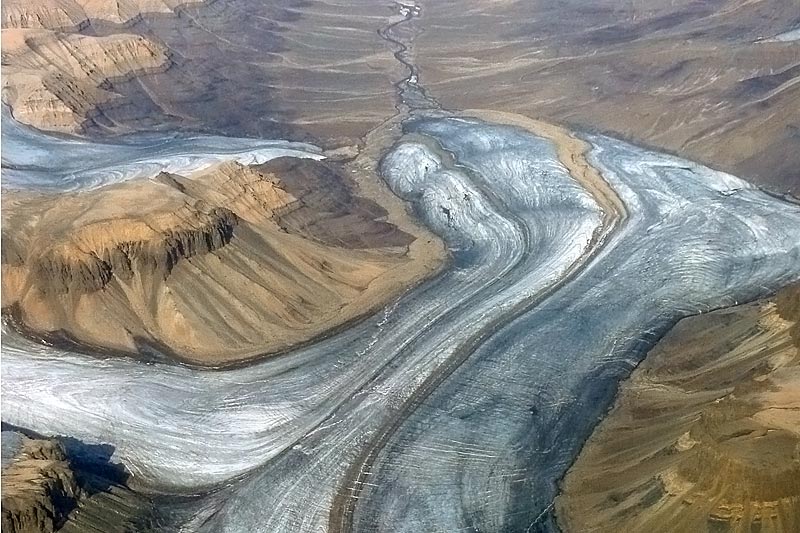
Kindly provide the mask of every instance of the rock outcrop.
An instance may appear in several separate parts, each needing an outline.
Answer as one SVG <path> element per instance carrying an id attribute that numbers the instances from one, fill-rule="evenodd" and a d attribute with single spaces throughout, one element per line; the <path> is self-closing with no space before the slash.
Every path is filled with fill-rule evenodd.
<path id="1" fill-rule="evenodd" d="M 4 32 L 20 30 L 52 30 L 58 33 L 100 38 L 96 43 L 102 47 L 106 38 L 134 34 L 167 51 L 169 61 L 155 68 L 132 61 L 119 63 L 121 68 L 131 66 L 122 77 L 110 76 L 99 86 L 81 83 L 80 88 L 86 95 L 79 108 L 69 99 L 59 100 L 71 87 L 49 90 L 59 79 L 40 91 L 61 116 L 37 109 L 26 113 L 26 106 L 38 103 L 36 98 L 17 100 L 14 115 L 37 128 L 92 136 L 159 129 L 178 129 L 241 137 L 276 138 L 311 141 L 329 148 L 360 144 L 362 136 L 395 114 L 392 81 L 406 76 L 375 30 L 388 21 L 386 5 L 364 0 L 332 7 L 327 1 L 251 2 L 202 2 L 178 0 L 32 0 L 10 0 L 2 2 Z M 11 86 L 36 87 L 35 80 L 14 80 L 15 61 L 11 58 L 3 63 L 5 82 Z M 68 56 L 48 56 L 56 66 Z"/>
<path id="2" fill-rule="evenodd" d="M 28 439 L 22 436 L 21 448 L 9 464 L 4 466 L 2 473 L 2 530 L 6 533 L 50 533 L 59 529 L 69 513 L 77 504 L 82 492 L 62 446 L 58 442 L 51 440 Z"/>
<path id="3" fill-rule="evenodd" d="M 21 122 L 42 129 L 79 134 L 87 121 L 104 122 L 97 108 L 102 103 L 107 108 L 117 105 L 120 95 L 115 92 L 112 81 L 167 70 L 170 66 L 169 55 L 165 46 L 140 35 L 121 33 L 100 36 L 76 33 L 87 29 L 95 21 L 117 24 L 126 24 L 140 17 L 142 13 L 172 13 L 177 6 L 188 2 L 177 0 L 126 0 L 115 2 L 92 0 L 37 0 L 29 1 L 11 0 L 2 3 L 3 101 L 10 107 L 12 115 Z"/>
<path id="4" fill-rule="evenodd" d="M 110 461 L 113 449 L 110 445 L 88 445 L 73 438 L 64 437 L 48 438 L 17 428 L 4 427 L 2 433 L 3 450 L 2 481 L 2 531 L 12 533 L 126 533 L 134 531 L 157 531 L 158 527 L 154 522 L 157 513 L 150 498 L 144 494 L 133 491 L 127 485 L 128 474 L 123 467 Z"/>
<path id="5" fill-rule="evenodd" d="M 172 13 L 177 6 L 193 2 L 190 0 L 120 0 L 113 2 L 100 0 L 11 0 L 5 0 L 2 5 L 2 28 L 37 28 L 67 30 L 78 30 L 89 26 L 93 20 L 98 20 L 121 24 L 127 23 L 145 13 Z"/>
<path id="6" fill-rule="evenodd" d="M 167 224 L 160 220 L 162 227 L 153 228 L 149 223 L 138 229 L 135 223 L 126 220 L 107 223 L 100 229 L 94 227 L 82 228 L 73 235 L 70 242 L 53 246 L 46 250 L 33 261 L 31 283 L 40 288 L 44 294 L 53 296 L 67 293 L 78 294 L 100 290 L 113 278 L 128 281 L 136 274 L 153 279 L 167 279 L 175 265 L 183 259 L 212 252 L 221 248 L 230 242 L 239 218 L 227 208 L 214 208 L 205 213 L 196 206 L 185 206 L 177 211 L 169 214 Z M 95 237 L 91 234 L 98 231 L 108 231 L 108 237 L 102 237 L 92 246 Z M 126 224 L 134 227 L 132 233 L 130 227 L 118 228 Z"/>
<path id="7" fill-rule="evenodd" d="M 72 133 L 80 132 L 85 121 L 95 115 L 97 104 L 104 103 L 111 105 L 118 97 L 107 80 L 166 69 L 170 63 L 166 48 L 139 35 L 121 34 L 100 37 L 65 33 L 43 29 L 3 29 L 2 31 L 3 100 L 9 107 L 14 118 L 21 122 L 43 129 Z"/>
<path id="8" fill-rule="evenodd" d="M 627 382 L 622 384 L 619 397 L 606 419 L 598 426 L 564 480 L 562 494 L 557 501 L 559 519 L 565 531 L 732 531 L 791 532 L 800 530 L 800 322 L 800 285 L 786 289 L 771 299 L 684 319 L 655 347 Z"/>
<path id="9" fill-rule="evenodd" d="M 188 177 L 163 173 L 149 180 L 133 180 L 82 193 L 48 195 L 6 191 L 3 196 L 2 303 L 4 312 L 28 333 L 54 342 L 65 341 L 136 354 L 150 346 L 199 364 L 218 365 L 285 349 L 367 312 L 437 268 L 441 257 L 408 255 L 415 238 L 385 220 L 387 213 L 376 203 L 354 195 L 342 176 L 329 163 L 282 158 L 254 168 L 228 162 Z"/>

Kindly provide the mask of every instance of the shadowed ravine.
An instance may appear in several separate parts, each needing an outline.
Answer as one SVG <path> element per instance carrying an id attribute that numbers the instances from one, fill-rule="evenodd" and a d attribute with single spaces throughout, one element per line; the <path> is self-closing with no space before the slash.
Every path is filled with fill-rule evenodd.
<path id="1" fill-rule="evenodd" d="M 591 193 L 561 164 L 554 143 L 522 128 L 437 112 L 435 102 L 419 86 L 403 24 L 394 21 L 381 32 L 412 72 L 397 85 L 405 134 L 383 158 L 379 173 L 394 193 L 410 203 L 421 220 L 447 243 L 452 259 L 444 273 L 413 289 L 374 316 L 314 345 L 246 367 L 216 373 L 158 363 L 146 365 L 129 359 L 97 359 L 35 344 L 4 328 L 2 389 L 5 421 L 44 433 L 69 434 L 88 443 L 110 443 L 139 486 L 163 492 L 195 495 L 190 498 L 163 497 L 158 530 L 205 531 L 531 531 L 556 529 L 551 510 L 557 484 L 612 398 L 616 386 L 668 327 L 681 317 L 765 295 L 800 276 L 800 208 L 771 197 L 738 178 L 603 136 L 583 136 L 590 147 L 588 162 L 598 169 L 625 208 L 618 211 Z M 419 13 L 405 5 L 402 23 Z"/>

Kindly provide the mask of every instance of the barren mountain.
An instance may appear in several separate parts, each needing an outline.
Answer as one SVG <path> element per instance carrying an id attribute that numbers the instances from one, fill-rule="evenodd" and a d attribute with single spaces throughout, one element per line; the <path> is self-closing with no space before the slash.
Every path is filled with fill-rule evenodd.
<path id="1" fill-rule="evenodd" d="M 119 96 L 105 86 L 108 79 L 166 69 L 169 65 L 168 53 L 163 47 L 137 35 L 123 34 L 101 37 L 70 34 L 40 29 L 2 29 L 3 97 L 18 121 L 44 129 L 74 133 L 81 131 L 83 123 L 94 114 L 99 103 L 114 106 Z"/>
<path id="2" fill-rule="evenodd" d="M 119 0 L 112 2 L 101 0 L 5 0 L 2 5 L 2 28 L 28 28 L 74 30 L 86 27 L 94 20 L 101 20 L 120 24 L 127 23 L 145 13 L 172 13 L 177 6 L 201 0 Z"/>
<path id="3" fill-rule="evenodd" d="M 86 121 L 96 119 L 98 105 L 131 105 L 120 101 L 120 95 L 113 90 L 111 81 L 167 69 L 170 63 L 166 47 L 140 35 L 121 33 L 103 36 L 76 33 L 90 27 L 93 21 L 126 25 L 144 13 L 171 13 L 175 7 L 186 2 L 178 0 L 127 0 L 119 2 L 106 2 L 94 0 L 36 0 L 29 2 L 11 0 L 2 3 L 2 25 L 3 101 L 10 106 L 12 114 L 17 120 L 42 129 L 73 133 L 82 132 Z"/>
<path id="4" fill-rule="evenodd" d="M 800 144 L 797 98 L 800 57 L 796 40 L 789 39 L 799 22 L 796 2 L 733 0 L 706 2 L 583 2 L 453 0 L 441 2 L 420 1 L 421 14 L 405 31 L 415 34 L 410 50 L 425 88 L 447 108 L 488 108 L 590 129 L 597 129 L 690 157 L 780 191 L 798 192 L 796 174 Z M 310 138 L 329 144 L 352 144 L 394 113 L 392 84 L 407 75 L 376 31 L 397 20 L 396 6 L 366 1 L 298 0 L 276 3 L 247 0 L 179 5 L 177 0 L 137 0 L 113 4 L 44 0 L 26 4 L 18 0 L 4 3 L 3 27 L 68 27 L 87 35 L 108 37 L 123 32 L 140 35 L 168 52 L 169 68 L 138 64 L 138 60 L 120 61 L 130 75 L 108 77 L 101 86 L 116 97 L 87 98 L 86 105 L 74 105 L 67 97 L 59 104 L 74 110 L 79 127 L 29 118 L 35 126 L 96 134 L 166 126 L 244 136 Z"/>
<path id="5" fill-rule="evenodd" d="M 59 443 L 49 440 L 30 439 L 19 434 L 3 431 L 3 438 L 17 440 L 17 449 L 13 456 L 8 458 L 8 464 L 4 461 L 2 473 L 2 529 L 7 533 L 50 533 L 57 531 L 82 495 L 76 476 L 69 463 L 63 448 Z"/>
<path id="6" fill-rule="evenodd" d="M 327 0 L 268 3 L 258 1 L 190 3 L 173 0 L 133 0 L 111 3 L 80 0 L 40 0 L 30 3 L 13 0 L 3 3 L 4 47 L 8 30 L 45 28 L 62 32 L 52 39 L 63 42 L 65 33 L 97 38 L 136 34 L 171 58 L 168 63 L 158 62 L 158 68 L 134 55 L 117 61 L 117 71 L 101 79 L 102 93 L 96 97 L 95 78 L 103 72 L 89 66 L 92 75 L 64 81 L 50 78 L 46 83 L 48 104 L 70 120 L 52 118 L 38 109 L 44 106 L 36 98 L 21 100 L 8 92 L 3 100 L 12 105 L 14 116 L 42 129 L 97 134 L 167 126 L 195 131 L 199 129 L 240 136 L 314 138 L 337 144 L 351 144 L 394 113 L 392 83 L 405 75 L 376 31 L 392 14 L 392 6 L 363 0 L 343 4 Z M 19 56 L 4 56 L 4 87 L 30 86 L 29 79 L 17 79 Z M 43 79 L 53 67 L 60 70 L 62 58 L 45 51 L 43 61 L 51 65 L 34 73 Z M 95 41 L 101 49 L 106 40 Z M 72 93 L 81 93 L 77 103 Z"/>
<path id="7" fill-rule="evenodd" d="M 7 533 L 85 533 L 89 532 L 122 533 L 141 530 L 141 520 L 148 517 L 153 507 L 148 496 L 134 492 L 127 487 L 128 474 L 121 465 L 111 462 L 108 456 L 114 449 L 106 445 L 88 445 L 75 439 L 66 437 L 48 438 L 20 428 L 8 428 L 4 427 L 2 432 L 3 448 L 2 487 L 2 530 Z"/>
<path id="8" fill-rule="evenodd" d="M 796 169 L 800 163 L 800 107 L 796 104 L 800 93 L 800 47 L 796 41 L 770 39 L 800 25 L 800 14 L 796 0 L 757 1 L 745 0 L 686 1 L 639 0 L 634 2 L 567 0 L 559 3 L 545 0 L 523 1 L 452 0 L 435 2 L 422 1 L 422 16 L 415 21 L 419 32 L 412 50 L 425 88 L 445 106 L 460 109 L 479 107 L 520 113 L 528 116 L 605 131 L 687 156 L 781 191 L 800 192 Z"/>
<path id="9" fill-rule="evenodd" d="M 99 347 L 133 353 L 149 343 L 199 364 L 225 364 L 257 354 L 281 350 L 366 313 L 437 267 L 436 243 L 414 243 L 415 237 L 384 221 L 387 212 L 372 201 L 353 196 L 342 180 L 327 164 L 308 160 L 278 159 L 256 168 L 227 163 L 190 177 L 162 174 L 151 180 L 134 180 L 83 193 L 51 195 L 6 192 L 3 196 L 3 307 L 32 332 L 55 339 L 70 339 Z"/>
<path id="10" fill-rule="evenodd" d="M 758 531 L 787 532 L 800 530 L 800 286 L 783 290 L 775 298 L 684 319 L 657 345 L 624 385 L 609 416 L 598 426 L 564 480 L 562 496 L 557 501 L 560 519 L 566 531 Z"/>

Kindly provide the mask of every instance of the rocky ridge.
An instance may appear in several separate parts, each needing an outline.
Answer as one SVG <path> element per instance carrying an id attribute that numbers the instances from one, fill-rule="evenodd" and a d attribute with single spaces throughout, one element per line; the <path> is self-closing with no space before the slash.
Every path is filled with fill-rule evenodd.
<path id="1" fill-rule="evenodd" d="M 121 34 L 100 37 L 65 33 L 43 29 L 3 29 L 2 31 L 3 99 L 16 120 L 39 128 L 70 133 L 80 132 L 84 121 L 93 116 L 97 105 L 102 102 L 111 104 L 117 97 L 109 80 L 169 68 L 167 49 L 139 35 Z"/>
<path id="2" fill-rule="evenodd" d="M 165 70 L 171 65 L 166 46 L 139 35 L 121 33 L 99 36 L 78 33 L 91 26 L 93 20 L 125 25 L 145 13 L 172 13 L 175 7 L 187 2 L 167 0 L 129 0 L 118 2 L 37 0 L 30 2 L 12 0 L 2 3 L 2 29 L 3 100 L 10 108 L 15 119 L 38 128 L 69 133 L 80 133 L 86 120 L 104 122 L 97 109 L 100 103 L 113 107 L 120 96 L 115 92 L 112 81 Z"/>
<path id="3" fill-rule="evenodd" d="M 163 173 L 149 180 L 134 180 L 83 193 L 48 195 L 6 191 L 3 196 L 2 303 L 5 314 L 32 335 L 137 354 L 147 345 L 199 364 L 225 364 L 261 353 L 279 351 L 363 314 L 439 266 L 432 258 L 411 258 L 408 248 L 415 238 L 384 220 L 386 213 L 376 204 L 353 195 L 330 164 L 307 160 L 280 159 L 255 168 L 228 162 L 188 177 Z"/>
<path id="4" fill-rule="evenodd" d="M 595 430 L 565 478 L 557 505 L 560 522 L 566 531 L 737 531 L 788 532 L 800 529 L 800 334 L 800 287 L 793 286 L 766 300 L 684 319 L 654 348 L 621 389 L 613 409 Z"/>
<path id="5" fill-rule="evenodd" d="M 180 5 L 189 3 L 193 0 L 122 0 L 114 2 L 107 2 L 100 0 L 61 0 L 57 3 L 50 0 L 6 0 L 2 6 L 2 28 L 38 28 L 68 30 L 75 31 L 89 26 L 92 20 L 101 20 L 124 25 L 144 13 L 171 13 Z"/>
<path id="6" fill-rule="evenodd" d="M 62 446 L 57 441 L 22 438 L 21 448 L 9 465 L 3 468 L 2 477 L 2 530 L 7 533 L 48 533 L 58 530 L 71 510 L 76 506 L 82 492 Z"/>
<path id="7" fill-rule="evenodd" d="M 155 513 L 150 496 L 132 490 L 127 486 L 128 474 L 121 465 L 112 463 L 110 459 L 113 447 L 106 445 L 88 445 L 76 439 L 67 437 L 46 437 L 24 429 L 4 426 L 2 432 L 3 452 L 2 489 L 2 530 L 12 533 L 123 533 L 153 531 L 158 530 L 154 521 Z"/>
<path id="8" fill-rule="evenodd" d="M 146 223 L 123 220 L 112 221 L 102 224 L 102 229 L 92 226 L 80 228 L 67 243 L 55 245 L 45 250 L 33 260 L 30 282 L 40 288 L 43 293 L 52 295 L 69 293 L 78 294 L 100 290 L 115 277 L 121 280 L 130 280 L 136 273 L 155 279 L 166 279 L 179 260 L 212 252 L 228 244 L 233 235 L 233 231 L 238 222 L 238 217 L 227 208 L 214 208 L 205 213 L 200 205 L 184 206 L 177 211 L 154 219 L 154 227 Z M 108 237 L 99 239 L 96 246 L 92 246 L 97 231 L 108 232 Z"/>

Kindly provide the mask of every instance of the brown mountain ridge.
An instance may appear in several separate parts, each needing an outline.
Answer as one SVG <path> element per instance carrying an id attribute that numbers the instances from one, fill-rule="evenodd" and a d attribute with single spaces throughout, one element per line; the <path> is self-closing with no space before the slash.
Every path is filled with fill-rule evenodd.
<path id="1" fill-rule="evenodd" d="M 53 195 L 7 192 L 3 195 L 3 228 L 3 241 L 2 268 L 3 308 L 27 330 L 46 336 L 58 335 L 92 346 L 132 353 L 150 343 L 193 363 L 211 365 L 227 364 L 256 355 L 281 351 L 364 314 L 436 269 L 442 254 L 434 240 L 421 241 L 386 220 L 388 213 L 374 202 L 354 195 L 332 163 L 281 157 L 256 168 L 227 162 L 189 177 L 163 173 L 151 180 L 134 180 L 83 193 Z"/>

